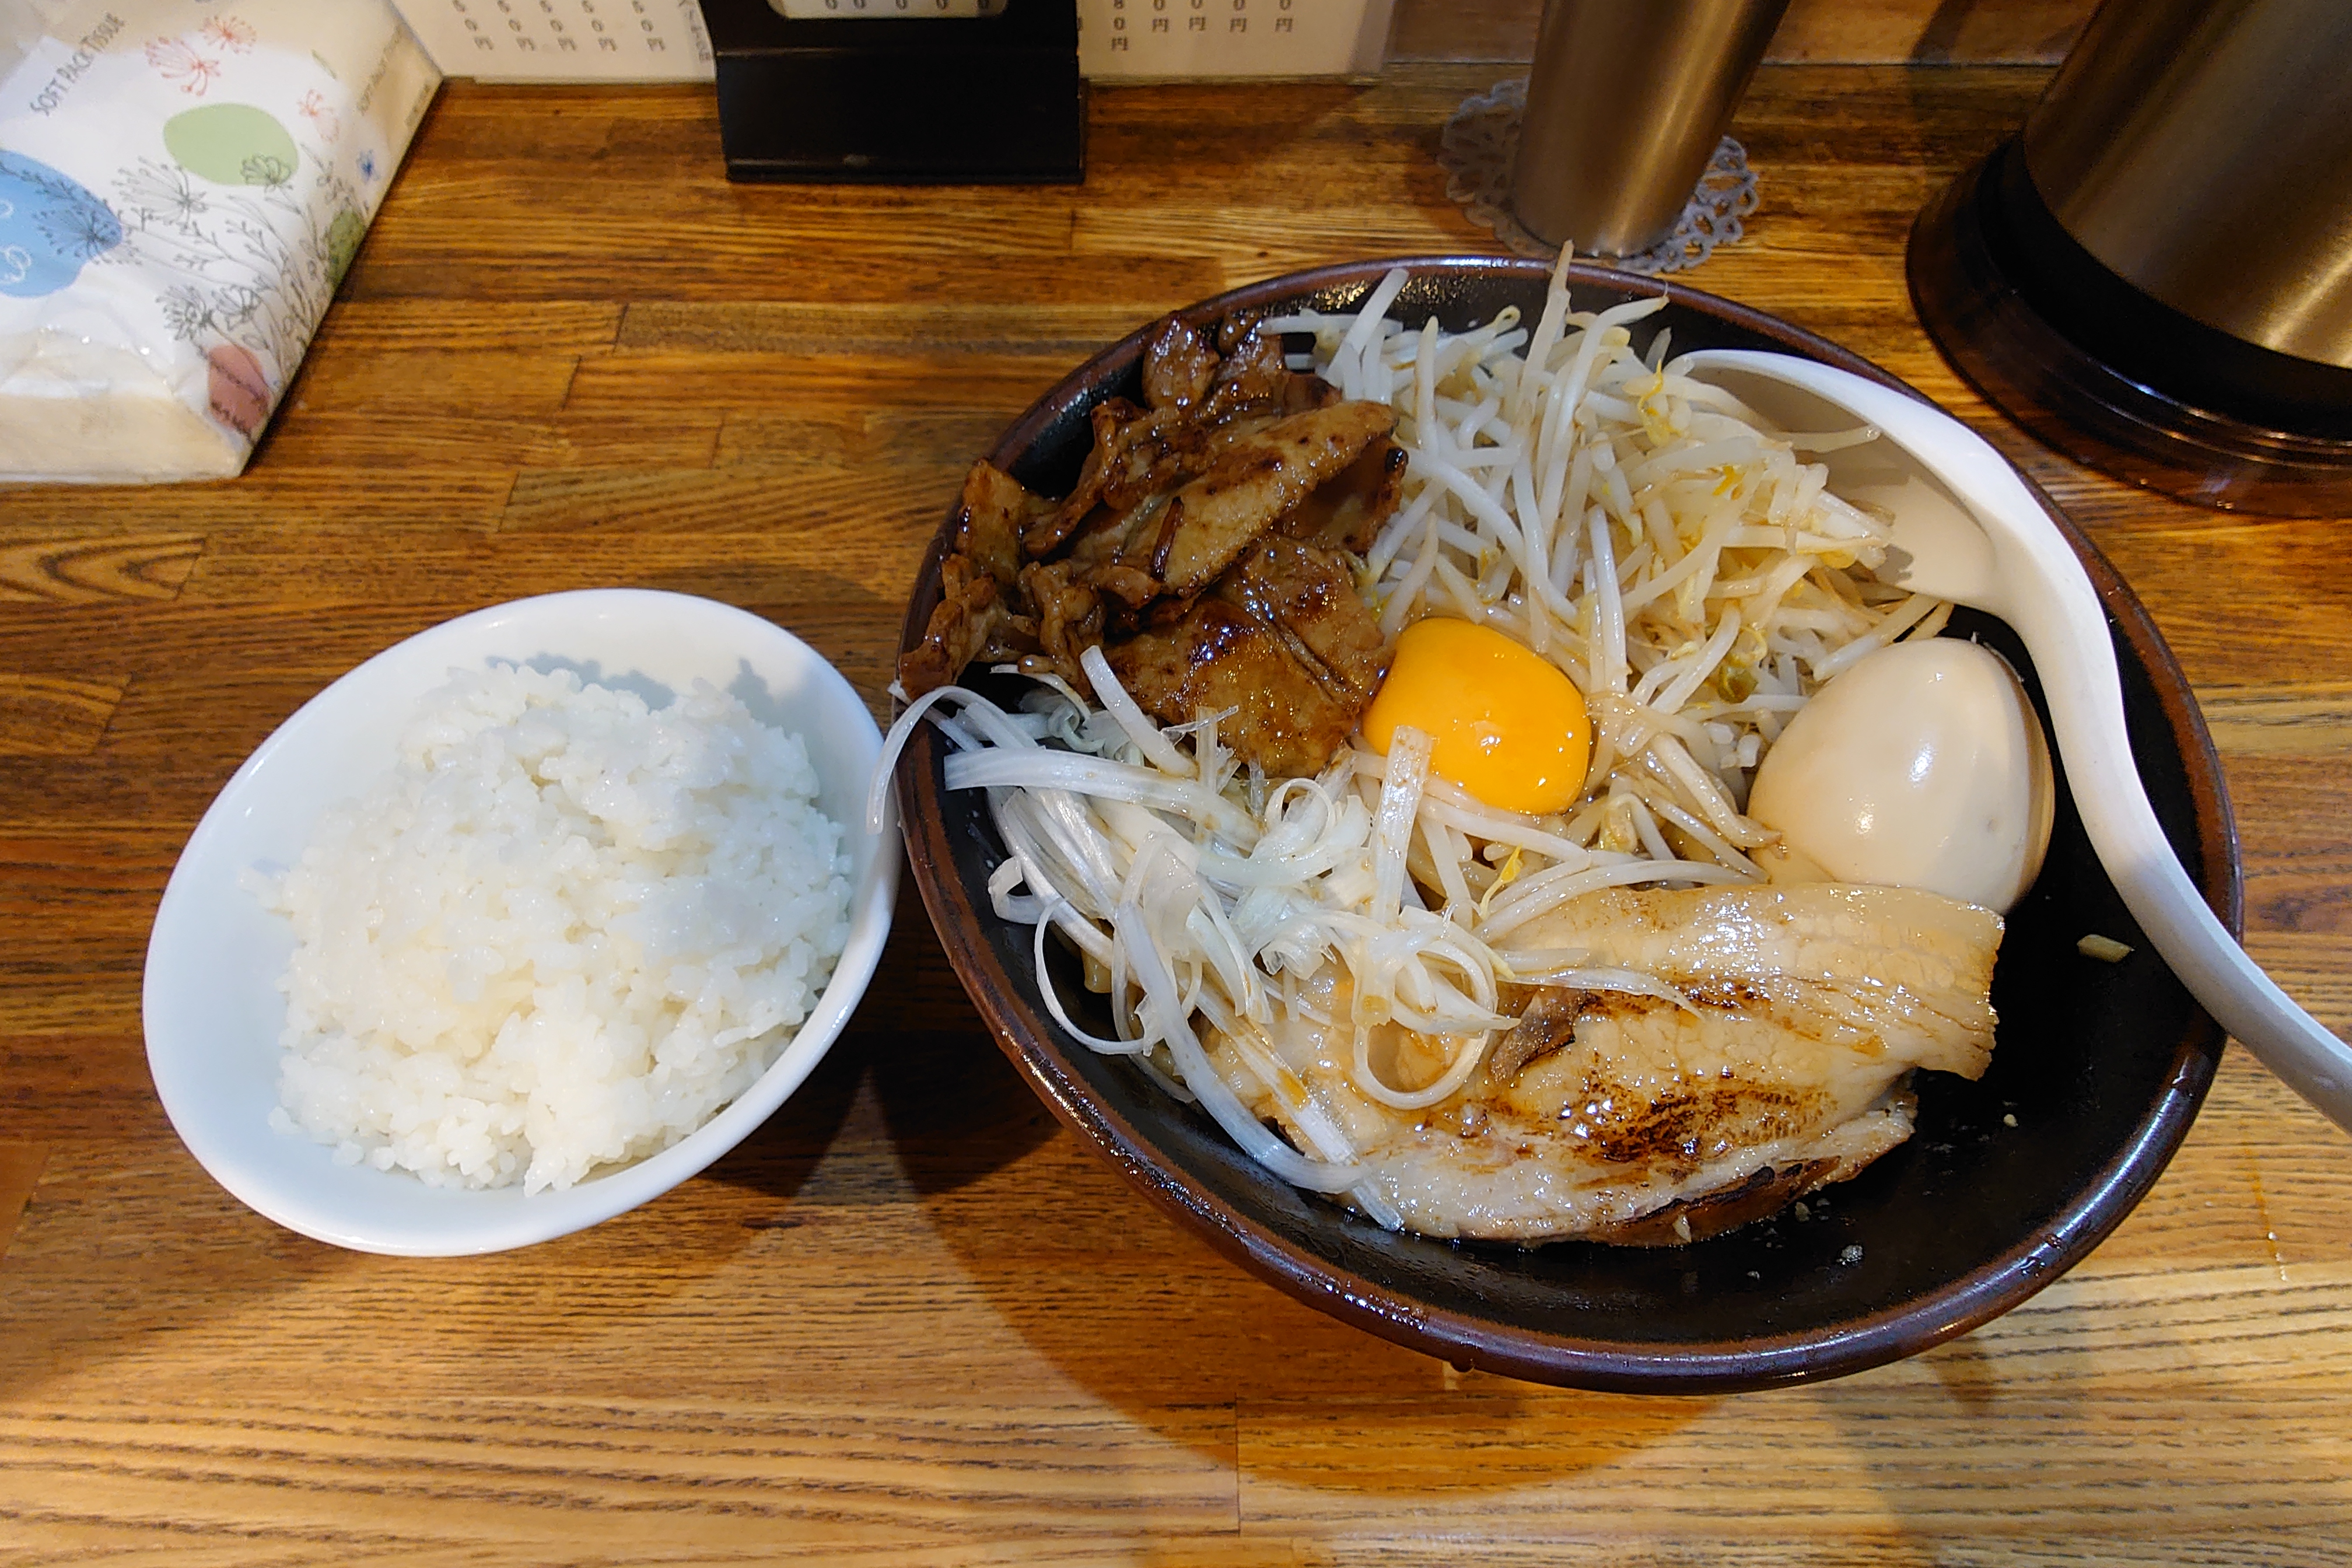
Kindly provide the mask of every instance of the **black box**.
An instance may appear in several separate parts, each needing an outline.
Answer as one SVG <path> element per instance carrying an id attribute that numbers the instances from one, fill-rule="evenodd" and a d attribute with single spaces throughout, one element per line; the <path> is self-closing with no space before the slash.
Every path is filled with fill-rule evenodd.
<path id="1" fill-rule="evenodd" d="M 924 17 L 919 9 L 934 0 L 840 0 L 841 16 L 804 20 L 782 16 L 764 0 L 699 0 L 716 55 L 717 90 L 728 174 L 731 180 L 819 183 L 1076 183 L 1083 180 L 1086 98 L 1077 63 L 1076 0 L 1003 0 L 1001 15 L 972 17 Z"/>

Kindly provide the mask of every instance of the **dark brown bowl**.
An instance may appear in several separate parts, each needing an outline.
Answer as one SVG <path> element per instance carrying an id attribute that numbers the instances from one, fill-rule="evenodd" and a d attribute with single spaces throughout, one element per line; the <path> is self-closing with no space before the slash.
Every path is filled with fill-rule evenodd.
<path id="1" fill-rule="evenodd" d="M 1634 1249 L 1568 1242 L 1533 1249 L 1399 1236 L 1264 1174 L 1206 1117 L 1161 1095 L 1131 1065 L 1068 1042 L 1050 1021 L 1033 981 L 1030 931 L 994 916 L 983 883 L 1003 853 L 977 794 L 944 790 L 939 739 L 927 726 L 903 753 L 896 773 L 913 876 L 952 962 L 1007 1055 L 1054 1111 L 1159 1203 L 1232 1258 L 1297 1298 L 1382 1337 L 1451 1362 L 1550 1384 L 1617 1391 L 1727 1392 L 1854 1373 L 1938 1344 L 2021 1302 L 2087 1254 L 2151 1187 L 2192 1121 L 2218 1062 L 2221 1035 L 2151 951 L 2103 872 L 2063 788 L 2053 844 L 2039 882 L 2011 916 L 1993 988 L 2001 1020 L 1991 1067 L 1979 1082 L 1922 1074 L 1917 1133 L 1860 1175 L 1793 1211 L 1683 1248 Z M 2114 633 L 2136 758 L 2166 832 L 2225 925 L 2240 930 L 2241 867 L 2218 763 L 2182 675 L 2140 605 L 2090 542 L 2043 497 L 2104 597 Z M 1237 309 L 1306 302 L 1347 310 L 1393 264 L 1413 274 L 1391 314 L 1463 329 L 1513 303 L 1532 322 L 1543 300 L 1547 269 L 1527 261 L 1479 258 L 1376 262 L 1329 268 L 1241 289 L 1184 312 L 1202 323 Z M 1664 290 L 1670 304 L 1637 326 L 1637 344 L 1671 327 L 1674 346 L 1775 348 L 1901 385 L 1855 355 L 1757 311 L 1685 288 L 1580 265 L 1570 278 L 1581 308 Z M 1088 441 L 1087 409 L 1107 395 L 1136 392 L 1142 329 L 1079 368 L 1014 424 L 987 456 L 1035 489 L 1058 494 L 1073 481 Z M 904 637 L 911 644 L 937 602 L 943 528 L 912 596 Z M 1998 621 L 1972 624 L 2019 667 L 2038 705 L 2041 689 L 2021 649 Z M 2081 957 L 2075 941 L 2095 931 L 2134 944 L 2120 964 Z M 1062 996 L 1092 1001 L 1072 976 Z"/>

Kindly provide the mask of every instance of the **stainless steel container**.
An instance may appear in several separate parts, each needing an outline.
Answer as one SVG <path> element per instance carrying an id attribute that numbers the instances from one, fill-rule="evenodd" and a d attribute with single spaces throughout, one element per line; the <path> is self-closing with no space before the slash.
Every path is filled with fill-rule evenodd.
<path id="1" fill-rule="evenodd" d="M 2022 159 L 2034 188 L 2057 221 L 2097 261 L 2162 304 L 2250 344 L 2304 359 L 2352 369 L 2352 0 L 2108 0 L 2095 16 L 2023 129 Z"/>
<path id="2" fill-rule="evenodd" d="M 1512 198 L 1517 216 L 1528 230 L 1552 244 L 1572 244 L 1578 252 L 1615 256 L 1638 254 L 1667 237 L 1691 196 L 1788 4 L 1788 0 L 1546 0 L 1513 174 Z"/>
<path id="3" fill-rule="evenodd" d="M 2110 474 L 2199 505 L 2284 516 L 2352 516 L 2352 0 L 2105 0 L 2021 131 L 1931 200 L 1915 224 L 1907 258 L 1911 294 L 1922 322 L 1952 365 L 1993 404 L 2053 448 Z"/>

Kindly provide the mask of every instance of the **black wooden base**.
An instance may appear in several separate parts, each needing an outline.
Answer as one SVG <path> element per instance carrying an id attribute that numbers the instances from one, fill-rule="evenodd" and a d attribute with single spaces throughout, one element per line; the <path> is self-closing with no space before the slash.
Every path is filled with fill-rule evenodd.
<path id="1" fill-rule="evenodd" d="M 987 17 L 786 19 L 761 0 L 700 0 L 716 55 L 717 92 L 729 178 L 737 181 L 911 184 L 1068 184 L 1083 180 L 1087 97 L 1077 64 L 1074 0 L 1008 0 L 1003 14 Z"/>
<path id="2" fill-rule="evenodd" d="M 1907 251 L 1911 295 L 1921 321 L 1952 366 L 1985 397 L 2040 440 L 2081 463 L 2145 488 L 2205 507 L 2285 516 L 2352 516 L 2352 371 L 2295 359 L 2244 343 L 2170 310 L 2101 266 L 2069 237 L 2034 195 L 2013 142 L 1955 181 L 1920 213 Z"/>

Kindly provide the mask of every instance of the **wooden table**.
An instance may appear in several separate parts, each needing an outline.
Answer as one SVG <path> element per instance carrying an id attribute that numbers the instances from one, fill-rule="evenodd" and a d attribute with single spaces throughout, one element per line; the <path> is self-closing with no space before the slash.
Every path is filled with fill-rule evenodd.
<path id="1" fill-rule="evenodd" d="M 1498 68 L 1420 66 L 1361 86 L 1137 88 L 1097 92 L 1083 191 L 729 187 L 704 91 L 449 89 L 436 107 L 264 448 L 236 482 L 140 490 L 16 489 L 0 495 L 0 1215 L 22 1211 L 0 1267 L 0 1559 L 172 1563 L 820 1561 L 1305 1563 L 1402 1561 L 1648 1563 L 2343 1563 L 2352 1552 L 2352 1146 L 2233 1047 L 2194 1134 L 2150 1199 L 2086 1264 L 2003 1320 L 1919 1359 L 1825 1385 L 1721 1399 L 1603 1397 L 1462 1373 L 1345 1328 L 1245 1277 L 1171 1224 L 1061 1131 L 989 1044 L 911 895 L 868 1003 L 815 1079 L 740 1151 L 667 1198 L 583 1235 L 501 1257 L 420 1263 L 337 1252 L 247 1213 L 195 1167 L 157 1107 L 142 1058 L 139 972 L 155 900 L 191 825 L 241 758 L 310 694 L 374 650 L 462 610 L 549 589 L 633 584 L 715 595 L 795 627 L 878 702 L 909 577 L 971 456 L 1067 366 L 1139 321 L 1234 284 L 1335 258 L 1494 248 L 1444 196 L 1436 128 Z M 1922 200 L 2021 120 L 2042 70 L 1771 67 L 1738 119 L 1765 192 L 1748 237 L 1691 279 L 1846 342 L 1956 408 L 2057 495 L 2140 591 L 2196 685 L 2222 750 L 2244 843 L 2253 952 L 2337 1027 L 2352 1018 L 2352 565 L 2330 525 L 2209 515 L 2087 475 L 2035 447 L 1970 398 L 1916 329 L 1903 285 L 1903 237 Z"/>

